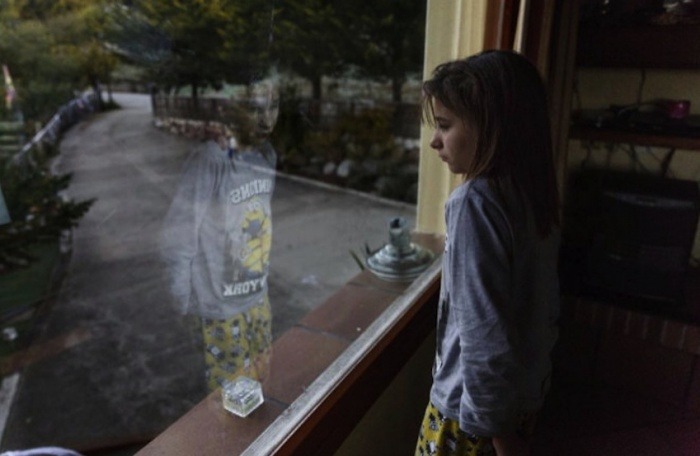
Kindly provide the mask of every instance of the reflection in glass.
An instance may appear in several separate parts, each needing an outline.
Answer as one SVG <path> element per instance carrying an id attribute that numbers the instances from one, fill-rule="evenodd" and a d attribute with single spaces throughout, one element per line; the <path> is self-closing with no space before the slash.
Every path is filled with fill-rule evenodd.
<path id="1" fill-rule="evenodd" d="M 305 317 L 360 272 L 352 253 L 384 244 L 388 218 L 401 215 L 413 223 L 416 188 L 419 78 L 422 49 L 422 3 L 290 1 L 66 2 L 8 1 L 0 11 L 0 53 L 14 73 L 18 101 L 23 104 L 27 134 L 56 117 L 85 120 L 72 129 L 52 130 L 51 170 L 72 175 L 66 196 L 78 201 L 95 201 L 71 235 L 56 243 L 39 252 L 48 261 L 38 278 L 50 282 L 54 265 L 58 273 L 48 290 L 31 282 L 27 288 L 45 301 L 26 298 L 11 324 L 5 345 L 12 347 L 5 366 L 17 385 L 4 429 L 0 426 L 0 452 L 54 443 L 93 451 L 105 444 L 141 446 L 200 403 L 207 390 L 203 374 L 206 356 L 213 388 L 224 378 L 242 373 L 261 380 L 274 374 L 274 382 L 263 383 L 267 395 L 294 370 L 270 355 L 270 338 L 290 346 L 283 337 L 296 334 Z M 62 107 L 74 90 L 88 91 L 109 111 L 98 113 L 77 102 L 73 115 Z M 11 212 L 14 203 L 10 179 L 2 179 L 3 194 Z M 410 203 L 402 204 L 356 194 L 346 188 Z M 277 68 L 276 79 L 259 79 L 269 65 Z M 0 301 L 12 294 L 0 282 Z M 277 121 L 277 85 L 283 94 Z M 273 239 L 270 203 L 275 210 Z M 39 276 L 33 269 L 17 273 Z M 32 319 L 22 321 L 28 308 Z M 12 214 L 13 223 L 25 219 Z"/>
<path id="2" fill-rule="evenodd" d="M 279 103 L 276 84 L 271 78 L 250 86 L 244 98 L 225 108 L 220 120 L 207 128 L 207 139 L 193 151 L 185 165 L 180 183 L 164 223 L 161 248 L 168 268 L 170 289 L 182 312 L 200 318 L 208 388 L 212 391 L 240 374 L 261 381 L 268 375 L 271 346 L 271 314 L 267 282 L 272 234 L 271 202 L 275 181 L 276 153 L 267 139 L 276 122 Z"/>
<path id="3" fill-rule="evenodd" d="M 3 196 L 1 186 L 0 188 L 0 225 L 5 224 L 10 222 L 10 218 L 5 201 Z"/>

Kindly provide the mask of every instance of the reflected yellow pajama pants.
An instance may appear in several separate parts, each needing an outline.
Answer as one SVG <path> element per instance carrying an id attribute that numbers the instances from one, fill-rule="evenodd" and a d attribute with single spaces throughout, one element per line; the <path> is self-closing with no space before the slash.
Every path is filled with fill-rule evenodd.
<path id="1" fill-rule="evenodd" d="M 206 371 L 205 376 L 209 390 L 213 391 L 219 387 L 227 380 L 232 380 L 241 375 L 263 382 L 268 374 L 271 355 L 271 311 L 268 299 L 266 295 L 260 304 L 232 317 L 223 319 L 202 318 L 202 328 Z"/>

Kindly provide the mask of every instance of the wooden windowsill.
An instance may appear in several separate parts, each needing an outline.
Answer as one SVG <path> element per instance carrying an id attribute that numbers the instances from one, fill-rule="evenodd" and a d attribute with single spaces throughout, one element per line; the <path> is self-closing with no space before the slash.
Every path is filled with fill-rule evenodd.
<path id="1" fill-rule="evenodd" d="M 219 391 L 213 392 L 141 450 L 137 456 L 164 455 L 239 455 L 248 449 L 250 454 L 329 454 L 341 444 L 345 437 L 433 328 L 439 278 L 439 260 L 412 284 L 387 282 L 378 279 L 367 270 L 359 274 L 274 342 L 269 378 L 263 383 L 264 404 L 246 418 L 238 418 L 222 408 Z M 414 235 L 415 241 L 437 253 L 442 252 L 442 238 L 430 235 Z"/>

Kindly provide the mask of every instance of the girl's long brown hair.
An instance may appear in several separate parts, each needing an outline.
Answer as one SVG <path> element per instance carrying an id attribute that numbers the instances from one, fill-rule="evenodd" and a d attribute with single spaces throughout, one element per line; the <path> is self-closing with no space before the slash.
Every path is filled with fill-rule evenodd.
<path id="1" fill-rule="evenodd" d="M 476 153 L 465 176 L 467 180 L 479 176 L 485 176 L 497 187 L 509 179 L 519 188 L 531 206 L 539 234 L 544 237 L 550 233 L 553 227 L 559 225 L 559 198 L 551 139 L 551 131 L 546 91 L 538 70 L 524 57 L 511 51 L 486 51 L 468 58 L 440 64 L 434 71 L 431 79 L 423 82 L 423 117 L 429 124 L 434 125 L 433 101 L 437 100 L 471 126 L 477 133 Z"/>

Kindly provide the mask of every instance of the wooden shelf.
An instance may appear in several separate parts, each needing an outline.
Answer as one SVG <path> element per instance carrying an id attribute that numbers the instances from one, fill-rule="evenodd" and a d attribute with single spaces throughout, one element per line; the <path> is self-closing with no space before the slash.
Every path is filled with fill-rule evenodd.
<path id="1" fill-rule="evenodd" d="M 638 68 L 695 69 L 700 69 L 700 24 L 685 25 L 647 25 L 595 27 L 591 26 L 582 26 L 579 32 L 577 58 L 577 65 L 585 67 Z"/>
<path id="2" fill-rule="evenodd" d="M 578 36 L 577 67 L 622 68 L 700 69 L 700 24 L 650 25 L 595 25 L 590 23 L 581 25 Z M 687 136 L 666 132 L 649 132 L 637 131 L 630 128 L 610 126 L 599 128 L 591 126 L 575 125 L 570 128 L 569 138 L 614 143 L 622 143 L 656 147 L 700 151 L 700 136 Z"/>
<path id="3" fill-rule="evenodd" d="M 655 134 L 600 128 L 588 127 L 575 125 L 570 128 L 569 138 L 574 139 L 596 141 L 612 143 L 622 143 L 646 146 L 671 148 L 678 149 L 700 151 L 700 137 L 685 137 L 669 135 Z"/>

